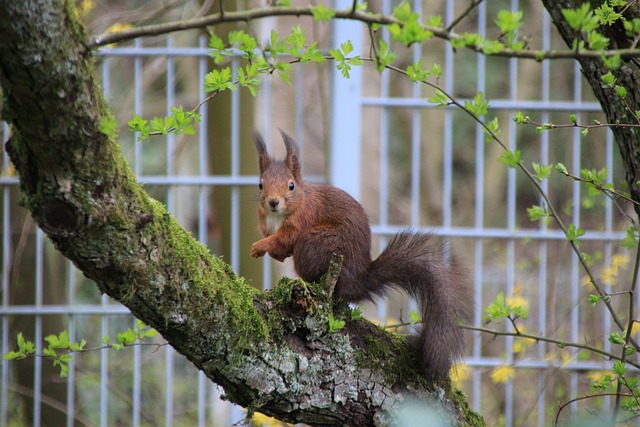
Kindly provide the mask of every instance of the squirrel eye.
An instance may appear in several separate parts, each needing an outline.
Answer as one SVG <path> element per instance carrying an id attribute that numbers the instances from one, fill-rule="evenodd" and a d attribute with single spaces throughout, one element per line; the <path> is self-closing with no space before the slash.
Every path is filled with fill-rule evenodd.
<path id="1" fill-rule="evenodd" d="M 291 179 L 289 182 L 289 189 L 290 191 L 294 190 L 295 186 L 294 182 Z"/>
<path id="2" fill-rule="evenodd" d="M 264 189 L 263 188 L 263 184 L 261 180 L 258 184 L 259 191 L 260 190 Z"/>

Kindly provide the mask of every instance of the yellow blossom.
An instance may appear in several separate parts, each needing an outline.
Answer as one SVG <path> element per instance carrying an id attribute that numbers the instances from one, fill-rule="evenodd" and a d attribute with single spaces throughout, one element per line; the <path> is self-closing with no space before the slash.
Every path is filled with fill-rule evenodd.
<path id="1" fill-rule="evenodd" d="M 640 323 L 639 323 L 636 321 L 634 321 L 631 328 L 631 336 L 633 337 L 637 336 L 638 333 L 640 333 Z"/>
<path id="2" fill-rule="evenodd" d="M 617 266 L 615 269 L 612 267 L 607 267 L 603 268 L 600 275 L 603 282 L 612 286 L 616 285 L 617 279 Z"/>
<path id="3" fill-rule="evenodd" d="M 258 412 L 255 412 L 252 419 L 254 424 L 265 427 L 271 427 L 288 426 L 289 424 L 284 423 Z"/>
<path id="4" fill-rule="evenodd" d="M 493 369 L 490 374 L 491 378 L 494 383 L 506 383 L 507 381 L 515 376 L 515 370 L 512 366 L 508 365 L 503 365 Z"/>
<path id="5" fill-rule="evenodd" d="M 106 32 L 111 33 L 118 32 L 126 30 L 133 28 L 131 24 L 127 23 L 122 23 L 116 22 L 108 28 Z"/>
<path id="6" fill-rule="evenodd" d="M 594 382 L 602 381 L 605 377 L 607 375 L 611 375 L 613 374 L 609 371 L 599 371 L 593 370 L 595 371 L 589 371 L 586 373 L 586 377 L 593 383 Z"/>
<path id="7" fill-rule="evenodd" d="M 458 363 L 451 366 L 450 376 L 451 380 L 456 386 L 460 387 L 462 382 L 467 379 L 470 375 L 471 369 L 469 366 L 464 363 Z"/>
<path id="8" fill-rule="evenodd" d="M 513 343 L 512 349 L 513 353 L 522 357 L 524 356 L 528 347 L 532 346 L 535 342 L 535 340 L 528 338 L 516 338 Z"/>
<path id="9" fill-rule="evenodd" d="M 581 283 L 583 286 L 587 286 L 591 284 L 591 279 L 589 275 L 584 275 L 581 281 Z"/>
<path id="10" fill-rule="evenodd" d="M 616 269 L 616 273 L 618 268 L 625 269 L 630 261 L 630 256 L 626 253 L 619 253 L 621 254 L 616 254 L 611 257 L 611 266 Z"/>
<path id="11" fill-rule="evenodd" d="M 93 0 L 83 0 L 78 4 L 77 9 L 81 16 L 85 16 L 86 15 L 95 7 L 95 1 Z"/>
<path id="12" fill-rule="evenodd" d="M 567 366 L 573 359 L 573 355 L 567 352 L 563 352 L 561 356 L 561 365 L 563 368 Z"/>
<path id="13" fill-rule="evenodd" d="M 506 304 L 512 307 L 523 307 L 528 308 L 529 306 L 529 302 L 527 299 L 520 295 L 511 295 L 513 296 L 509 296 L 505 297 L 505 300 Z"/>

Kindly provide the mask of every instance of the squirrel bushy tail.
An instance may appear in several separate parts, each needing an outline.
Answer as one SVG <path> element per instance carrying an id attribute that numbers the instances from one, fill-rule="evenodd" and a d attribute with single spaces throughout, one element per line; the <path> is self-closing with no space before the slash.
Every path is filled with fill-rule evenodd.
<path id="1" fill-rule="evenodd" d="M 447 378 L 453 361 L 461 358 L 464 350 L 463 331 L 457 326 L 460 321 L 466 322 L 470 320 L 473 305 L 471 289 L 465 285 L 465 273 L 457 268 L 452 268 L 446 260 L 444 247 L 427 234 L 419 234 L 408 229 L 396 235 L 377 259 L 371 263 L 365 282 L 370 291 L 379 295 L 384 294 L 389 287 L 399 287 L 415 298 L 421 306 L 423 324 L 419 335 L 418 344 L 420 348 L 423 366 L 434 378 Z"/>

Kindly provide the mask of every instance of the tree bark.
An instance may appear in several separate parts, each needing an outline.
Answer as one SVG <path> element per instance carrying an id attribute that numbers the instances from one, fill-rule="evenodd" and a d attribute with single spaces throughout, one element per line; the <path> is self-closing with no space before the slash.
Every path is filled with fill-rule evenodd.
<path id="1" fill-rule="evenodd" d="M 607 123 L 640 123 L 635 113 L 640 109 L 640 60 L 636 58 L 629 58 L 623 59 L 622 65 L 618 70 L 609 70 L 600 59 L 580 57 L 579 61 L 583 75 L 587 80 L 600 104 L 607 118 Z M 640 179 L 640 129 L 636 127 L 613 127 L 612 129 L 624 164 L 627 180 L 633 200 L 640 201 L 640 187 L 638 183 Z M 576 39 L 586 41 L 583 35 L 576 34 L 567 23 L 562 14 L 562 9 L 578 8 L 585 2 L 581 0 L 570 0 L 559 2 L 552 0 L 542 0 L 554 23 L 567 45 L 571 47 Z M 626 36 L 622 21 L 617 20 L 613 25 L 602 25 L 598 31 L 610 39 L 609 49 L 622 49 L 631 47 L 632 41 Z M 601 76 L 610 71 L 616 78 L 618 83 L 626 88 L 628 92 L 626 101 L 616 95 L 613 89 L 602 87 Z M 640 17 L 640 9 L 637 2 L 629 5 L 624 14 L 625 18 L 630 21 Z M 635 204 L 636 213 L 640 215 L 640 208 Z"/>
<path id="2" fill-rule="evenodd" d="M 437 416 L 448 423 L 483 425 L 482 420 L 468 408 L 462 394 L 424 381 L 414 353 L 403 337 L 386 333 L 364 320 L 351 321 L 338 333 L 328 333 L 327 318 L 333 307 L 322 287 L 284 279 L 271 293 L 261 293 L 246 285 L 224 262 L 213 256 L 178 225 L 161 204 L 149 198 L 138 185 L 119 148 L 116 136 L 100 132 L 100 121 L 110 114 L 94 76 L 93 59 L 83 27 L 78 23 L 71 0 L 0 0 L 0 85 L 4 99 L 2 116 L 11 126 L 11 138 L 5 145 L 20 176 L 22 203 L 59 250 L 105 293 L 128 307 L 135 316 L 156 329 L 176 349 L 224 389 L 228 400 L 289 422 L 303 422 L 314 425 L 389 425 L 411 402 L 430 405 Z M 332 315 L 349 317 L 345 307 Z"/>

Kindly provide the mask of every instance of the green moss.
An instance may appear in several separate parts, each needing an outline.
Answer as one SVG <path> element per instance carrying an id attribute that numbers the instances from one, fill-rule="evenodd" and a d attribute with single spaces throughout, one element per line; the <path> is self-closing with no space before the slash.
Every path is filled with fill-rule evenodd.
<path id="1" fill-rule="evenodd" d="M 463 417 L 467 425 L 475 427 L 483 427 L 486 425 L 484 419 L 476 412 L 471 409 L 468 404 L 466 395 L 460 390 L 455 387 L 450 393 L 449 397 L 452 401 L 456 407 L 460 409 Z"/>

